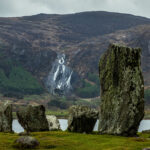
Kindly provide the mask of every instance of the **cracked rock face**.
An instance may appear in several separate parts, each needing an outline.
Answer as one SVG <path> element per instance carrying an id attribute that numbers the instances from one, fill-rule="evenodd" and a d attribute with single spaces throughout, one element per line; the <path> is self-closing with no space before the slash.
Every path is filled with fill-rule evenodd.
<path id="1" fill-rule="evenodd" d="M 101 94 L 100 115 L 99 130 L 101 134 L 111 134 L 127 136 L 132 136 L 136 135 L 140 122 L 144 115 L 144 85 L 142 73 L 141 68 L 141 49 L 137 48 L 131 48 L 120 46 L 115 45 L 111 44 L 106 53 L 101 57 L 99 65 L 100 75 L 101 90 Z"/>
<path id="2" fill-rule="evenodd" d="M 10 104 L 3 103 L 5 104 L 1 104 L 0 107 L 0 132 L 12 132 L 12 119 L 13 121 L 12 114 L 12 105 Z"/>
<path id="3" fill-rule="evenodd" d="M 18 120 L 22 127 L 28 132 L 32 132 L 45 131 L 49 131 L 48 122 L 46 118 L 45 111 L 45 107 L 43 105 L 33 106 L 30 105 L 26 108 L 20 108 L 17 112 L 17 114 Z"/>
<path id="4" fill-rule="evenodd" d="M 93 129 L 98 117 L 98 113 L 97 111 L 86 106 L 72 106 L 69 110 L 68 127 L 68 131 L 73 132 L 85 133 L 89 133 L 93 131 Z"/>

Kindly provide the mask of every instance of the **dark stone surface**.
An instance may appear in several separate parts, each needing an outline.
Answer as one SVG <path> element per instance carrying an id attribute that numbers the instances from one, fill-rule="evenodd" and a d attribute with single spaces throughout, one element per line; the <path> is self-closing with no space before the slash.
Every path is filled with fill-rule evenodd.
<path id="1" fill-rule="evenodd" d="M 109 47 L 106 53 L 101 57 L 99 66 L 100 74 L 101 92 L 100 117 L 99 130 L 101 134 L 111 134 L 127 136 L 132 136 L 136 135 L 140 122 L 144 115 L 144 85 L 142 73 L 141 68 L 141 49 L 137 48 L 132 48 L 120 46 L 112 44 Z"/>
<path id="2" fill-rule="evenodd" d="M 22 149 L 27 148 L 25 149 L 36 148 L 39 144 L 39 142 L 37 141 L 38 140 L 33 137 L 29 136 L 21 136 L 23 137 L 19 137 L 15 142 L 16 145 L 15 146 Z"/>
<path id="3" fill-rule="evenodd" d="M 9 104 L 3 103 L 5 104 L 0 104 L 0 132 L 12 132 L 12 119 L 13 121 L 12 114 L 12 106 L 13 105 Z"/>
<path id="4" fill-rule="evenodd" d="M 20 108 L 17 112 L 17 114 L 18 120 L 22 127 L 28 132 L 33 132 L 44 131 L 48 131 L 49 129 L 48 124 L 45 113 L 45 109 L 43 105 L 33 106 L 30 105 L 26 108 Z"/>
<path id="5" fill-rule="evenodd" d="M 68 127 L 68 131 L 73 132 L 85 133 L 89 133 L 93 131 L 93 129 L 98 117 L 98 113 L 97 111 L 86 106 L 72 106 L 69 110 Z"/>

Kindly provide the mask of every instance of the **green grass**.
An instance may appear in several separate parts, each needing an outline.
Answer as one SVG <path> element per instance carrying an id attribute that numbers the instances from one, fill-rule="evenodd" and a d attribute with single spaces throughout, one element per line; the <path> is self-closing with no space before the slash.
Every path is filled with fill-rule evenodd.
<path id="1" fill-rule="evenodd" d="M 52 96 L 48 93 L 42 93 L 44 94 L 36 95 L 37 94 L 29 95 L 25 95 L 23 99 L 23 100 L 32 101 L 36 101 L 45 100 L 49 100 L 51 97 Z"/>
<path id="2" fill-rule="evenodd" d="M 69 114 L 68 111 L 69 110 L 58 110 L 54 111 L 50 110 L 47 110 L 46 113 L 46 115 L 54 115 L 59 118 L 67 118 Z"/>
<path id="3" fill-rule="evenodd" d="M 132 137 L 124 137 L 107 135 L 89 134 L 83 134 L 64 132 L 58 131 L 55 131 L 51 132 L 42 132 L 32 133 L 32 137 L 33 136 L 39 140 L 40 144 L 40 146 L 36 149 L 45 150 L 53 149 L 56 150 L 141 150 L 146 147 L 150 147 L 150 135 L 146 134 L 140 134 L 140 138 Z M 0 133 L 0 149 L 3 150 L 16 150 L 14 142 L 19 136 L 16 134 L 12 134 Z"/>

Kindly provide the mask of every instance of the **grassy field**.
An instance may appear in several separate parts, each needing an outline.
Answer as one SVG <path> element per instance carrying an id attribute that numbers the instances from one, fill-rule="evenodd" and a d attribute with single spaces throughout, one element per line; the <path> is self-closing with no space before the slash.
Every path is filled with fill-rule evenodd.
<path id="1" fill-rule="evenodd" d="M 69 112 L 68 114 L 68 110 L 56 110 L 58 111 L 47 110 L 46 113 L 46 115 L 54 115 L 59 118 L 68 118 Z"/>
<path id="2" fill-rule="evenodd" d="M 45 150 L 53 149 L 56 150 L 141 150 L 146 147 L 150 147 L 150 134 L 140 134 L 140 137 L 123 137 L 107 135 L 90 134 L 83 134 L 64 132 L 58 131 L 54 131 L 52 132 L 42 132 L 32 133 L 32 136 L 36 137 L 39 141 L 41 145 L 36 149 Z M 14 134 L 0 133 L 0 150 L 16 150 L 14 142 L 19 136 L 16 134 Z"/>
<path id="3" fill-rule="evenodd" d="M 69 115 L 69 114 L 68 110 L 46 110 L 46 115 L 54 115 L 58 118 L 61 119 L 59 118 L 67 119 Z M 144 119 L 150 119 L 150 110 L 148 109 L 149 110 L 145 110 L 145 114 Z M 13 112 L 13 118 L 16 119 L 17 117 L 15 112 Z"/>
<path id="4" fill-rule="evenodd" d="M 46 113 L 46 115 L 54 115 L 58 117 L 59 118 L 68 118 L 69 114 L 68 110 L 54 110 L 56 111 L 52 110 L 47 110 Z M 146 108 L 145 113 L 144 119 L 150 119 L 150 109 L 147 109 Z"/>

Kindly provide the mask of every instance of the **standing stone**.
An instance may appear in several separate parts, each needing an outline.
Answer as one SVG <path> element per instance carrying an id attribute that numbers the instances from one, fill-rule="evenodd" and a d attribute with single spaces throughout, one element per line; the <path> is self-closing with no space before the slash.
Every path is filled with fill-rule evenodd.
<path id="1" fill-rule="evenodd" d="M 52 115 L 48 115 L 46 116 L 49 126 L 49 131 L 53 131 L 60 130 L 60 125 L 59 121 L 56 116 Z"/>
<path id="2" fill-rule="evenodd" d="M 100 115 L 99 130 L 101 134 L 111 134 L 127 136 L 132 136 L 136 135 L 140 122 L 144 115 L 144 85 L 142 73 L 141 68 L 141 59 L 140 61 L 141 53 L 141 48 L 131 48 L 120 46 L 115 45 L 111 44 L 107 51 L 100 60 L 99 68 L 100 72 L 101 94 Z"/>
<path id="3" fill-rule="evenodd" d="M 3 103 L 5 104 L 0 104 L 0 132 L 12 132 L 12 119 L 13 121 L 12 112 L 12 105 L 7 103 Z"/>
<path id="4" fill-rule="evenodd" d="M 17 114 L 18 120 L 22 127 L 28 132 L 33 132 L 44 131 L 48 131 L 49 129 L 48 124 L 45 113 L 45 107 L 43 105 L 33 106 L 30 105 L 26 108 L 20 108 L 17 112 Z"/>
<path id="5" fill-rule="evenodd" d="M 86 106 L 72 106 L 69 110 L 68 127 L 68 131 L 73 132 L 85 133 L 89 133 L 93 131 L 93 129 L 98 117 L 98 113 L 97 111 Z"/>

